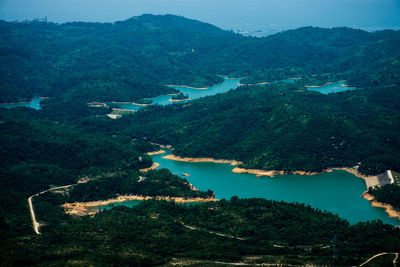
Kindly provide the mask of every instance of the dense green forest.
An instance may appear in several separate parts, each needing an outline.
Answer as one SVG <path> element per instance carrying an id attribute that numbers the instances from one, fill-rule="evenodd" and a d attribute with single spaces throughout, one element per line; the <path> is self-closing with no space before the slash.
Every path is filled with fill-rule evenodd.
<path id="1" fill-rule="evenodd" d="M 394 184 L 390 184 L 386 185 L 382 186 L 384 187 L 370 188 L 367 192 L 374 196 L 376 200 L 382 203 L 384 203 L 392 205 L 395 209 L 400 211 L 400 186 Z"/>
<path id="2" fill-rule="evenodd" d="M 360 87 L 397 84 L 400 77 L 400 53 L 397 48 L 400 44 L 400 33 L 396 31 L 384 31 L 373 33 L 346 28 L 325 29 L 309 27 L 284 32 L 263 38 L 246 37 L 223 30 L 208 24 L 171 15 L 157 16 L 148 14 L 113 23 L 83 23 L 79 22 L 60 24 L 39 22 L 21 23 L 0 21 L 0 102 L 6 102 L 26 100 L 34 96 L 60 96 L 66 101 L 130 101 L 177 91 L 172 88 L 165 87 L 164 84 L 185 84 L 198 87 L 208 86 L 222 81 L 221 75 L 248 77 L 245 82 L 249 83 L 271 81 L 292 77 L 310 78 L 315 83 L 325 83 L 326 73 L 333 73 L 334 79 L 346 79 L 353 85 Z M 57 102 L 56 98 L 44 102 Z"/>
<path id="3" fill-rule="evenodd" d="M 31 224 L 27 202 L 29 196 L 49 188 L 52 185 L 65 185 L 75 183 L 83 175 L 96 175 L 108 171 L 115 171 L 122 168 L 136 169 L 151 165 L 151 159 L 145 157 L 141 163 L 138 158 L 140 153 L 121 142 L 101 135 L 85 135 L 75 130 L 57 125 L 51 122 L 45 122 L 17 120 L 10 120 L 3 116 L 1 120 L 0 149 L 0 209 L 2 225 L 5 226 L 5 231 L 12 235 L 31 232 Z"/>
<path id="4" fill-rule="evenodd" d="M 15 235 L 31 233 L 32 229 L 27 202 L 28 197 L 51 187 L 75 184 L 80 178 L 88 176 L 90 181 L 71 188 L 67 197 L 62 198 L 63 202 L 86 201 L 107 199 L 123 194 L 131 194 L 155 196 L 210 197 L 214 194 L 210 191 L 206 192 L 192 190 L 186 180 L 170 173 L 168 170 L 152 171 L 145 175 L 145 180 L 138 184 L 141 169 L 152 165 L 152 158 L 142 153 L 155 148 L 147 142 L 116 137 L 110 137 L 99 134 L 86 134 L 66 126 L 50 121 L 15 119 L 9 110 L 5 110 L 0 116 L 1 125 L 0 130 L 0 220 L 2 235 Z"/>
<path id="5" fill-rule="evenodd" d="M 81 202 L 103 200 L 117 197 L 119 195 L 136 195 L 151 196 L 192 197 L 199 197 L 204 198 L 213 197 L 213 193 L 210 189 L 208 192 L 199 191 L 195 191 L 191 189 L 186 179 L 184 179 L 172 174 L 168 169 L 163 169 L 156 171 L 150 171 L 140 176 L 138 173 L 124 173 L 116 175 L 112 177 L 105 177 L 84 183 L 78 185 L 69 192 L 68 196 L 63 200 L 66 202 Z"/>
<path id="6" fill-rule="evenodd" d="M 387 251 L 397 251 L 400 246 L 400 229 L 377 222 L 360 223 L 352 225 L 332 214 L 313 209 L 308 206 L 258 199 L 241 200 L 235 197 L 228 201 L 186 206 L 160 201 L 146 201 L 133 208 L 119 207 L 92 217 L 87 216 L 74 218 L 65 216 L 61 209 L 54 205 L 58 201 L 52 194 L 37 200 L 38 214 L 47 223 L 41 236 L 32 236 L 12 242 L 2 239 L 0 245 L 3 252 L 0 257 L 2 262 L 7 265 L 111 265 L 158 265 L 175 259 L 184 262 L 188 259 L 214 261 L 259 263 L 316 264 L 356 265 L 378 252 Z M 335 259 L 333 256 L 333 238 L 337 238 Z M 101 228 L 99 229 L 99 216 L 101 216 Z"/>
<path id="7" fill-rule="evenodd" d="M 120 133 L 130 136 L 149 138 L 152 142 L 173 145 L 175 155 L 194 157 L 209 157 L 240 160 L 244 162 L 243 167 L 259 169 L 293 171 L 297 170 L 320 171 L 327 168 L 360 165 L 359 171 L 369 174 L 377 174 L 389 169 L 398 170 L 400 165 L 397 151 L 400 151 L 400 108 L 399 104 L 400 86 L 371 88 L 326 95 L 315 92 L 298 92 L 299 84 L 278 84 L 266 86 L 242 87 L 226 93 L 193 101 L 184 105 L 154 106 L 118 120 L 108 129 L 102 129 L 111 133 Z"/>
<path id="8" fill-rule="evenodd" d="M 27 108 L 0 109 L 0 262 L 5 266 L 42 265 L 159 265 L 177 261 L 184 265 L 190 260 L 286 264 L 357 265 L 375 253 L 400 250 L 400 229 L 375 221 L 351 225 L 336 215 L 296 203 L 286 203 L 260 199 L 237 199 L 187 206 L 161 201 L 146 201 L 133 208 L 120 207 L 92 216 L 67 216 L 60 205 L 66 202 L 102 200 L 125 194 L 155 196 L 212 197 L 213 191 L 194 191 L 186 180 L 165 169 L 144 173 L 139 170 L 151 166 L 153 162 L 146 152 L 160 149 L 155 143 L 173 145 L 175 155 L 242 160 L 245 168 L 292 171 L 298 170 L 321 171 L 327 168 L 359 165 L 359 170 L 366 174 L 375 174 L 390 169 L 400 171 L 398 152 L 400 148 L 400 31 L 367 32 L 348 28 L 325 29 L 308 27 L 287 31 L 263 38 L 246 37 L 200 22 L 170 15 L 161 16 L 144 15 L 113 23 L 69 23 L 59 24 L 35 21 L 26 23 L 0 21 L 0 103 L 28 100 L 34 96 L 48 96 L 39 111 Z M 178 84 L 203 87 L 218 83 L 223 79 L 220 75 L 243 78 L 243 84 L 267 82 L 293 77 L 302 78 L 292 83 L 240 87 L 229 92 L 184 103 L 165 106 L 153 105 L 112 121 L 106 115 L 116 106 L 111 101 L 129 101 L 150 102 L 140 99 L 178 91 L 165 85 Z M 48 192 L 34 198 L 33 202 L 41 227 L 41 235 L 34 234 L 28 208 L 27 197 L 52 187 L 73 184 L 83 177 L 89 177 L 88 183 L 79 183 L 62 192 Z M 359 90 L 325 95 L 305 90 L 305 85 L 316 85 L 343 79 Z M 369 191 L 377 200 L 399 207 L 398 186 L 390 185 Z M 92 108 L 87 102 L 107 101 L 108 107 Z M 334 258 L 332 241 L 337 236 L 336 254 Z"/>

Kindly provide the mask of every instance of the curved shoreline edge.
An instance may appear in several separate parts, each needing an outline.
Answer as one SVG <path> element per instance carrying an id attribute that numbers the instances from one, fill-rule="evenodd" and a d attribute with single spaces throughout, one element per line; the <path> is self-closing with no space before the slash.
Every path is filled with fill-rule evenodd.
<path id="1" fill-rule="evenodd" d="M 213 86 L 216 86 L 214 85 L 207 87 L 194 87 L 183 85 L 164 85 L 170 87 L 186 88 L 198 90 L 204 90 L 208 89 Z"/>
<path id="2" fill-rule="evenodd" d="M 210 158 L 192 158 L 186 157 L 184 158 L 171 154 L 163 157 L 162 158 L 176 161 L 189 162 L 204 162 L 221 163 L 225 163 L 229 164 L 233 166 L 238 165 L 243 163 L 244 162 L 233 160 L 216 159 Z"/>
<path id="3" fill-rule="evenodd" d="M 132 102 L 133 105 L 140 106 L 147 106 L 154 105 L 150 103 L 148 104 L 142 104 L 134 102 Z"/>
<path id="4" fill-rule="evenodd" d="M 153 170 L 160 166 L 160 164 L 155 162 L 153 162 L 152 166 L 148 167 L 149 168 L 145 168 L 138 170 L 141 172 L 147 172 L 151 170 Z"/>
<path id="5" fill-rule="evenodd" d="M 135 201 L 133 200 L 141 201 L 153 199 L 156 200 L 162 200 L 179 203 L 207 202 L 215 202 L 220 200 L 213 198 L 199 198 L 201 197 L 193 198 L 180 197 L 158 196 L 150 197 L 152 196 L 128 195 L 123 195 L 116 198 L 105 200 L 86 202 L 82 202 L 66 203 L 60 206 L 64 208 L 66 214 L 82 216 L 95 214 L 99 211 L 95 210 L 90 210 L 88 209 L 122 202 L 131 201 Z"/>
<path id="6" fill-rule="evenodd" d="M 364 179 L 367 191 L 370 186 L 374 186 L 378 176 L 370 176 L 362 174 L 355 168 L 343 167 L 331 168 L 324 170 L 321 172 L 317 172 L 297 171 L 289 172 L 273 170 L 252 169 L 248 169 L 237 167 L 235 167 L 232 172 L 241 174 L 246 173 L 255 175 L 258 177 L 266 176 L 273 177 L 277 175 L 291 174 L 298 175 L 315 175 L 332 172 L 336 170 L 340 170 L 345 171 L 354 175 L 354 176 Z M 171 154 L 163 157 L 165 159 L 187 162 L 202 162 L 223 163 L 227 163 L 233 166 L 242 164 L 241 161 L 232 160 L 228 160 L 209 158 L 194 158 L 186 157 L 184 158 Z M 384 208 L 386 212 L 390 218 L 396 218 L 400 220 L 400 212 L 398 211 L 392 206 L 388 204 L 379 202 L 372 196 L 365 191 L 361 196 L 371 202 L 372 207 Z"/>
<path id="7" fill-rule="evenodd" d="M 174 102 L 189 101 L 190 99 L 191 98 L 188 98 L 184 99 L 170 99 L 167 101 Z"/>
<path id="8" fill-rule="evenodd" d="M 7 103 L 0 103 L 0 107 L 2 105 L 7 105 L 20 104 L 24 104 L 31 103 L 34 98 L 47 99 L 51 98 L 50 97 L 34 96 L 36 97 L 32 97 L 32 99 L 28 101 L 11 102 Z"/>
<path id="9" fill-rule="evenodd" d="M 390 218 L 396 218 L 400 220 L 400 211 L 396 210 L 392 205 L 385 203 L 380 202 L 376 200 L 374 196 L 370 195 L 366 190 L 362 195 L 363 198 L 369 201 L 373 207 L 384 208 L 386 213 L 387 213 Z"/>
<path id="10" fill-rule="evenodd" d="M 155 155 L 162 154 L 166 153 L 166 151 L 161 149 L 159 150 L 145 153 L 150 156 Z"/>
<path id="11" fill-rule="evenodd" d="M 266 176 L 273 177 L 276 175 L 292 174 L 303 175 L 316 175 L 321 173 L 316 172 L 298 171 L 288 172 L 282 171 L 270 170 L 252 169 L 248 169 L 236 167 L 236 168 L 233 169 L 232 172 L 237 173 L 244 173 L 253 174 L 257 176 L 257 177 Z M 331 171 L 326 171 L 329 172 Z"/>

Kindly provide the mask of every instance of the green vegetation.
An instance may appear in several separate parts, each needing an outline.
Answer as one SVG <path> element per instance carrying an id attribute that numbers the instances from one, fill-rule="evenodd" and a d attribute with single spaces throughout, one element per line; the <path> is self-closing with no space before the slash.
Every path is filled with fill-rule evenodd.
<path id="1" fill-rule="evenodd" d="M 179 93 L 179 94 L 172 96 L 172 100 L 188 100 L 189 98 L 189 97 L 186 93 L 186 95 L 182 93 Z"/>
<path id="2" fill-rule="evenodd" d="M 152 104 L 152 100 L 150 99 L 141 99 L 136 101 L 135 102 L 135 103 L 140 104 Z"/>
<path id="3" fill-rule="evenodd" d="M 77 217 L 67 216 L 60 206 L 65 202 L 101 200 L 125 194 L 194 197 L 211 197 L 213 192 L 193 191 L 188 182 L 165 169 L 143 173 L 139 170 L 151 166 L 152 160 L 145 152 L 158 150 L 156 143 L 173 145 L 178 156 L 209 157 L 241 160 L 246 168 L 292 171 L 296 170 L 319 171 L 327 168 L 358 165 L 361 173 L 376 174 L 388 169 L 399 171 L 400 131 L 399 83 L 400 77 L 400 31 L 385 31 L 372 33 L 346 28 L 324 29 L 306 27 L 262 38 L 246 37 L 219 29 L 211 25 L 171 15 L 162 16 L 144 15 L 115 23 L 71 23 L 59 24 L 38 22 L 20 23 L 0 21 L 0 102 L 23 101 L 39 95 L 52 97 L 42 101 L 42 109 L 38 111 L 27 108 L 0 109 L 0 262 L 7 266 L 32 265 L 160 265 L 174 260 L 243 261 L 251 263 L 355 265 L 382 251 L 398 251 L 400 244 L 400 229 L 374 221 L 352 225 L 335 215 L 295 203 L 291 204 L 260 199 L 233 199 L 193 206 L 186 206 L 160 201 L 145 201 L 135 208 L 118 207 L 94 216 Z M 240 77 L 246 76 L 242 83 L 270 82 L 291 77 L 302 77 L 291 84 L 245 87 L 212 97 L 203 98 L 183 105 L 152 106 L 111 121 L 105 114 L 123 114 L 127 111 L 113 111 L 114 105 L 98 108 L 88 106 L 89 102 L 135 101 L 147 105 L 146 98 L 178 91 L 165 85 L 176 84 L 203 87 L 223 81 L 219 74 Z M 51 187 L 76 183 L 81 177 L 89 177 L 89 181 L 59 192 L 48 192 L 34 198 L 35 211 L 40 222 L 42 235 L 34 235 L 26 198 Z M 363 89 L 328 95 L 305 91 L 304 85 L 318 85 L 342 79 L 347 80 L 349 84 Z M 377 200 L 399 207 L 399 188 L 391 185 L 369 191 Z M 332 238 L 337 237 L 337 258 L 332 258 Z M 182 99 L 188 97 L 180 93 L 172 99 Z"/>
<path id="4" fill-rule="evenodd" d="M 213 192 L 209 190 L 208 192 L 198 191 L 193 191 L 188 184 L 187 180 L 174 175 L 168 169 L 162 169 L 158 171 L 151 171 L 142 174 L 129 172 L 115 175 L 111 177 L 104 177 L 95 179 L 86 183 L 80 184 L 75 187 L 69 192 L 68 197 L 63 198 L 65 202 L 86 202 L 91 201 L 104 200 L 117 197 L 119 195 L 129 195 L 158 196 L 185 197 L 198 197 L 205 198 L 213 196 Z"/>
<path id="5" fill-rule="evenodd" d="M 26 200 L 29 196 L 49 188 L 52 184 L 58 186 L 75 183 L 82 175 L 97 175 L 106 172 L 112 172 L 123 169 L 137 170 L 151 165 L 151 158 L 142 155 L 142 162 L 138 158 L 141 154 L 136 150 L 134 145 L 130 145 L 121 140 L 100 135 L 86 135 L 70 128 L 60 126 L 51 122 L 47 122 L 10 120 L 3 117 L 1 121 L 0 136 L 0 199 L 0 211 L 6 230 L 2 234 L 8 233 L 12 235 L 31 232 L 31 224 Z"/>
<path id="6" fill-rule="evenodd" d="M 398 84 L 400 72 L 400 53 L 397 48 L 400 41 L 399 31 L 384 31 L 372 33 L 346 28 L 325 29 L 309 27 L 284 32 L 263 38 L 246 37 L 219 29 L 211 25 L 171 15 L 159 16 L 143 15 L 114 23 L 83 23 L 79 22 L 60 24 L 39 22 L 23 23 L 11 23 L 0 20 L 0 102 L 6 102 L 26 100 L 38 95 L 52 97 L 59 96 L 65 101 L 134 101 L 144 98 L 178 91 L 163 85 L 170 84 L 178 84 L 199 87 L 207 86 L 223 81 L 219 74 L 224 74 L 236 77 L 248 77 L 244 83 L 270 82 L 284 78 L 295 77 L 310 79 L 316 84 L 324 84 L 327 78 L 346 79 L 351 85 L 360 87 Z M 59 101 L 55 98 L 44 101 L 44 103 L 55 103 Z"/>
<path id="7" fill-rule="evenodd" d="M 102 231 L 98 229 L 99 214 L 93 217 L 66 217 L 60 208 L 54 208 L 58 195 L 48 194 L 35 201 L 38 217 L 45 222 L 42 235 L 18 240 L 16 243 L 13 239 L 1 240 L 2 262 L 8 265 L 63 265 L 67 264 L 106 265 L 110 264 L 129 265 L 155 265 L 167 262 L 174 258 L 236 262 L 249 256 L 255 257 L 258 262 L 298 264 L 332 264 L 332 240 L 336 234 L 337 240 L 337 258 L 333 261 L 339 265 L 356 265 L 377 253 L 383 251 L 396 251 L 400 245 L 400 230 L 378 222 L 361 223 L 352 225 L 332 214 L 312 209 L 308 206 L 257 199 L 241 200 L 235 197 L 230 200 L 191 206 L 179 205 L 162 201 L 146 201 L 133 208 L 119 207 L 101 213 Z M 25 257 L 20 256 L 22 250 Z"/>
<path id="8" fill-rule="evenodd" d="M 186 180 L 171 174 L 168 170 L 154 171 L 145 174 L 142 182 L 138 183 L 140 173 L 140 169 L 151 166 L 152 162 L 150 157 L 141 153 L 154 149 L 154 146 L 141 140 L 132 140 L 124 138 L 110 137 L 98 134 L 86 134 L 68 127 L 59 125 L 53 122 L 17 120 L 3 116 L 1 121 L 0 138 L 0 200 L 0 207 L 2 235 L 9 236 L 31 233 L 31 225 L 27 201 L 28 197 L 54 186 L 73 184 L 82 177 L 89 176 L 91 180 L 84 184 L 79 184 L 71 189 L 68 196 L 61 198 L 64 202 L 85 201 L 105 199 L 115 197 L 119 194 L 132 194 L 156 196 L 208 197 L 212 196 L 213 192 L 192 191 Z"/>
<path id="9" fill-rule="evenodd" d="M 178 105 L 161 107 L 157 106 L 137 112 L 134 116 L 125 117 L 113 126 L 115 132 L 138 137 L 145 137 L 156 143 L 171 144 L 174 148 L 174 154 L 185 157 L 209 157 L 240 160 L 244 162 L 243 167 L 258 169 L 293 171 L 297 170 L 318 171 L 333 167 L 352 167 L 361 162 L 359 169 L 362 173 L 373 174 L 380 173 L 388 169 L 398 170 L 400 163 L 396 153 L 400 150 L 400 127 L 399 122 L 400 110 L 398 104 L 400 92 L 400 86 L 364 89 L 328 95 L 324 95 L 314 92 L 298 92 L 299 84 L 279 84 L 268 86 L 243 87 L 217 96 L 192 101 L 189 105 Z"/>
<path id="10" fill-rule="evenodd" d="M 391 172 L 394 179 L 394 183 L 398 186 L 400 186 L 400 173 L 398 172 L 396 172 L 392 170 Z"/>
<path id="11" fill-rule="evenodd" d="M 400 186 L 398 186 L 393 184 L 389 184 L 381 187 L 373 188 L 368 189 L 368 193 L 374 196 L 377 201 L 388 204 L 392 205 L 395 209 L 400 211 Z"/>

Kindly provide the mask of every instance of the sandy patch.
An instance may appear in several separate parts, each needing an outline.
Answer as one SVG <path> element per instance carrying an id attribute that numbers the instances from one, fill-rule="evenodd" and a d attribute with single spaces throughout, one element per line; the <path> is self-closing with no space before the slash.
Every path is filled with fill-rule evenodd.
<path id="1" fill-rule="evenodd" d="M 97 210 L 93 210 L 89 211 L 90 208 L 94 208 L 99 206 L 103 206 L 111 204 L 123 202 L 136 200 L 140 201 L 152 199 L 170 201 L 178 203 L 182 203 L 205 202 L 214 202 L 219 200 L 212 198 L 196 198 L 174 197 L 158 196 L 152 197 L 148 196 L 128 195 L 123 196 L 119 196 L 116 198 L 106 200 L 87 202 L 82 202 L 66 203 L 61 205 L 64 209 L 67 214 L 72 215 L 76 215 L 81 216 L 94 214 L 98 212 Z"/>
<path id="2" fill-rule="evenodd" d="M 190 100 L 190 98 L 185 98 L 187 99 L 170 99 L 167 101 L 173 102 L 177 102 L 186 101 Z"/>
<path id="3" fill-rule="evenodd" d="M 163 154 L 167 152 L 161 149 L 157 151 L 147 152 L 146 154 L 150 156 L 154 155 Z"/>
<path id="4" fill-rule="evenodd" d="M 249 169 L 242 168 L 237 167 L 233 169 L 232 172 L 237 173 L 244 173 L 253 174 L 259 177 L 262 176 L 268 176 L 273 177 L 277 175 L 291 174 L 304 175 L 315 175 L 320 173 L 314 172 L 298 171 L 288 172 L 272 170 Z"/>
<path id="5" fill-rule="evenodd" d="M 192 158 L 186 157 L 184 158 L 171 154 L 166 156 L 162 157 L 165 159 L 186 162 L 203 162 L 222 163 L 228 163 L 232 165 L 237 165 L 242 164 L 242 162 L 233 160 L 216 159 L 210 158 Z"/>
<path id="6" fill-rule="evenodd" d="M 153 162 L 152 166 L 151 166 L 147 168 L 140 169 L 139 171 L 144 172 L 150 171 L 151 170 L 155 170 L 158 166 L 159 168 L 160 164 L 155 162 Z"/>
<path id="7" fill-rule="evenodd" d="M 400 212 L 395 209 L 392 205 L 380 202 L 376 200 L 374 196 L 371 195 L 366 192 L 365 191 L 362 195 L 366 200 L 370 201 L 372 206 L 374 207 L 383 208 L 385 209 L 386 213 L 388 213 L 389 217 L 394 218 L 396 218 L 400 220 Z"/>

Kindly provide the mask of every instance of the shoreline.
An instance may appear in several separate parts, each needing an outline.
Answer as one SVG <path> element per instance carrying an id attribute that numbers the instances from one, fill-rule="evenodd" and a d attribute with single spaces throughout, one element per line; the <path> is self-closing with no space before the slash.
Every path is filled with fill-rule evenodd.
<path id="1" fill-rule="evenodd" d="M 194 87 L 185 85 L 181 85 L 165 84 L 164 86 L 172 87 L 185 88 L 199 90 L 206 90 L 210 88 L 224 83 L 224 81 L 220 82 L 209 86 L 207 87 Z M 217 76 L 221 76 L 228 80 L 235 79 L 242 79 L 247 77 L 232 78 L 226 77 L 228 76 L 219 75 Z M 174 95 L 176 94 L 172 94 L 170 95 Z M 240 85 L 239 82 L 238 85 Z M 175 93 L 178 94 L 180 93 Z M 169 95 L 168 93 L 167 95 Z"/>
<path id="2" fill-rule="evenodd" d="M 370 195 L 366 190 L 361 196 L 365 199 L 369 201 L 373 207 L 384 208 L 386 213 L 387 213 L 390 218 L 397 218 L 399 221 L 400 219 L 400 212 L 395 209 L 392 205 L 385 203 L 380 202 L 376 200 L 374 196 Z"/>
<path id="3" fill-rule="evenodd" d="M 150 156 L 154 155 L 163 154 L 167 152 L 161 149 L 159 150 L 145 153 Z"/>
<path id="4" fill-rule="evenodd" d="M 155 162 L 153 162 L 152 166 L 148 167 L 149 168 L 145 168 L 138 170 L 141 172 L 147 172 L 151 170 L 155 170 L 156 168 L 160 166 L 160 164 Z"/>
<path id="5" fill-rule="evenodd" d="M 371 184 L 370 178 L 377 179 L 377 176 L 372 176 L 364 175 L 357 171 L 356 169 L 347 167 L 342 167 L 332 168 L 326 169 L 320 172 L 304 171 L 294 171 L 288 172 L 280 170 L 274 170 L 252 169 L 248 169 L 239 167 L 235 167 L 231 172 L 238 173 L 246 173 L 253 174 L 257 176 L 268 176 L 272 177 L 276 175 L 292 174 L 296 175 L 317 175 L 331 172 L 337 170 L 342 170 L 351 173 L 357 177 L 361 178 L 365 181 L 367 185 Z M 170 154 L 163 157 L 162 158 L 170 160 L 185 162 L 192 162 L 196 163 L 203 162 L 220 163 L 229 164 L 233 166 L 239 165 L 244 163 L 242 161 L 234 160 L 230 160 L 209 158 L 203 157 L 205 158 L 180 157 L 173 154 Z M 171 149 L 173 148 L 170 145 L 166 146 L 161 145 L 159 146 Z"/>
<path id="6" fill-rule="evenodd" d="M 317 172 L 297 171 L 289 172 L 273 170 L 250 169 L 248 169 L 236 167 L 236 168 L 233 169 L 232 172 L 241 174 L 245 173 L 252 174 L 256 175 L 257 177 L 266 176 L 273 177 L 277 175 L 293 174 L 302 175 L 314 175 L 321 174 Z"/>
<path id="7" fill-rule="evenodd" d="M 331 168 L 326 171 L 330 171 L 339 170 L 345 171 L 354 175 L 355 176 L 364 180 L 366 188 L 367 191 L 369 187 L 374 187 L 380 184 L 377 176 L 375 175 L 365 175 L 360 173 L 357 169 L 347 167 L 343 167 L 339 168 L 339 167 L 337 168 Z"/>
<path id="8" fill-rule="evenodd" d="M 227 163 L 233 166 L 238 165 L 243 163 L 241 161 L 231 160 L 218 159 L 210 158 L 194 158 L 186 157 L 184 158 L 171 154 L 163 157 L 162 158 L 176 161 L 189 162 L 202 162 L 221 163 Z"/>
<path id="9" fill-rule="evenodd" d="M 371 175 L 365 175 L 360 173 L 357 169 L 348 167 L 344 167 L 330 168 L 326 169 L 321 172 L 316 172 L 298 171 L 288 172 L 272 170 L 250 169 L 236 167 L 232 169 L 232 172 L 240 174 L 246 173 L 255 175 L 258 177 L 266 176 L 273 177 L 277 175 L 291 174 L 296 175 L 315 175 L 337 171 L 345 171 L 359 178 L 363 179 L 365 183 L 366 189 L 361 196 L 370 202 L 373 207 L 384 208 L 389 217 L 394 218 L 400 219 L 400 211 L 397 211 L 394 207 L 389 204 L 378 202 L 373 196 L 368 194 L 367 191 L 369 187 L 379 185 L 379 181 L 377 176 Z M 188 157 L 184 158 L 172 154 L 162 157 L 165 159 L 187 162 L 202 162 L 225 163 L 229 163 L 233 166 L 238 165 L 243 163 L 235 160 L 221 160 L 210 158 L 190 158 Z"/>
<path id="10" fill-rule="evenodd" d="M 133 105 L 142 106 L 148 106 L 152 105 L 152 103 L 148 104 L 143 104 L 132 102 Z"/>
<path id="11" fill-rule="evenodd" d="M 150 196 L 128 195 L 123 195 L 116 198 L 105 200 L 86 202 L 82 202 L 66 203 L 62 205 L 66 214 L 73 215 L 82 216 L 95 214 L 99 211 L 95 210 L 89 211 L 90 208 L 94 208 L 99 206 L 103 206 L 111 204 L 137 200 L 140 201 L 148 200 L 152 199 L 169 201 L 179 203 L 205 202 L 215 202 L 220 200 L 213 198 L 199 198 L 201 197 L 193 198 L 178 197 L 160 196 L 156 196 L 152 197 Z"/>
<path id="12" fill-rule="evenodd" d="M 225 76 L 225 79 L 243 79 L 248 77 L 249 76 L 241 77 L 233 77 L 231 78 L 227 76 Z"/>
<path id="13" fill-rule="evenodd" d="M 333 84 L 336 82 L 328 82 L 322 85 L 305 85 L 305 87 L 314 88 L 318 88 Z M 337 81 L 336 83 L 338 83 Z"/>
<path id="14" fill-rule="evenodd" d="M 200 90 L 204 90 L 208 89 L 213 86 L 214 86 L 214 85 L 207 87 L 194 87 L 183 85 L 164 85 L 166 86 L 173 87 L 186 88 Z"/>
<path id="15" fill-rule="evenodd" d="M 51 98 L 50 97 L 46 97 L 37 96 L 33 97 L 32 98 L 30 101 L 28 101 L 12 102 L 8 103 L 0 103 L 0 105 L 9 105 L 18 104 L 22 104 L 31 103 L 32 102 L 34 98 L 47 99 Z"/>
<path id="16" fill-rule="evenodd" d="M 129 104 L 134 102 L 131 101 L 124 102 L 120 101 L 111 101 L 111 103 L 122 104 Z"/>
<path id="17" fill-rule="evenodd" d="M 187 101 L 191 99 L 189 98 L 185 99 L 169 99 L 168 101 L 172 102 L 176 102 Z"/>
<path id="18" fill-rule="evenodd" d="M 243 84 L 239 82 L 238 85 L 243 86 L 248 86 L 261 85 L 265 85 L 271 83 L 269 82 L 262 82 L 251 84 Z"/>

